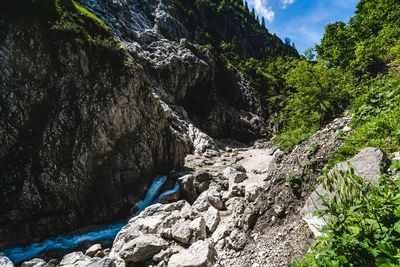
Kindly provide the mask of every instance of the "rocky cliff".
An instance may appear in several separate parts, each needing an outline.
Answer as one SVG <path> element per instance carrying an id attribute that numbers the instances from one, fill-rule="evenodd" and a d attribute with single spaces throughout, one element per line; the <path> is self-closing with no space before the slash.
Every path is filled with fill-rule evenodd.
<path id="1" fill-rule="evenodd" d="M 178 118 L 174 124 L 182 132 L 188 132 L 188 128 L 182 120 L 194 125 L 214 138 L 225 138 L 229 137 L 246 142 L 262 137 L 270 137 L 266 122 L 268 118 L 259 96 L 250 86 L 241 73 L 229 64 L 223 57 L 219 48 L 222 41 L 237 43 L 240 57 L 264 57 L 268 55 L 298 55 L 292 47 L 284 45 L 278 37 L 269 34 L 267 30 L 259 25 L 249 13 L 244 11 L 241 5 L 227 4 L 223 1 L 216 0 L 210 1 L 163 1 L 159 0 L 143 1 L 111 1 L 93 0 L 80 2 L 114 30 L 116 36 L 123 47 L 139 62 L 143 65 L 148 79 L 157 95 L 174 110 Z M 182 139 L 190 139 L 189 143 L 197 143 L 189 134 Z"/>
<path id="2" fill-rule="evenodd" d="M 24 16 L 13 15 L 12 9 L 1 12 L 0 61 L 0 99 L 1 103 L 0 136 L 1 144 L 0 157 L 1 189 L 0 246 L 19 244 L 38 239 L 87 224 L 116 219 L 126 216 L 132 204 L 140 198 L 155 175 L 182 167 L 184 146 L 169 125 L 164 111 L 153 96 L 141 67 L 119 50 L 113 51 L 110 47 L 91 44 L 79 34 L 69 29 L 72 23 L 67 17 L 58 18 L 51 24 L 47 23 L 48 15 L 44 18 L 37 15 L 38 10 L 27 11 Z M 109 42 L 118 47 L 112 35 L 97 22 L 71 8 L 71 12 L 83 22 L 75 25 L 100 42 Z"/>
<path id="3" fill-rule="evenodd" d="M 182 167 L 184 153 L 195 150 L 204 152 L 217 146 L 212 138 L 231 138 L 246 142 L 270 136 L 267 124 L 268 116 L 258 94 L 240 72 L 229 64 L 219 50 L 220 41 L 238 43 L 241 58 L 262 57 L 266 55 L 297 55 L 296 50 L 286 46 L 275 36 L 270 35 L 267 30 L 254 22 L 240 5 L 225 6 L 223 1 L 176 1 L 146 0 L 132 1 L 81 0 L 80 4 L 94 13 L 97 17 L 70 0 L 47 0 L 40 3 L 20 0 L 13 3 L 3 3 L 0 14 L 0 141 L 0 195 L 0 247 L 28 242 L 84 225 L 112 220 L 126 216 L 131 205 L 141 197 L 154 176 Z"/>

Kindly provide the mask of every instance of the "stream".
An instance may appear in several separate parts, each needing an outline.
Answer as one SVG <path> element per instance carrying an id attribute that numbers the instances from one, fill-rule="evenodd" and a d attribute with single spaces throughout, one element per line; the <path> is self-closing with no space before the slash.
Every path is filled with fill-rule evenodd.
<path id="1" fill-rule="evenodd" d="M 49 251 L 64 250 L 71 250 L 77 247 L 80 243 L 84 241 L 113 240 L 117 234 L 127 223 L 126 221 L 120 221 L 115 223 L 104 225 L 99 225 L 85 228 L 87 232 L 83 231 L 78 234 L 66 234 L 55 237 L 49 238 L 39 243 L 34 243 L 28 246 L 11 248 L 2 251 L 13 263 L 17 263 L 32 258 Z M 136 204 L 139 208 L 139 209 L 131 218 L 137 215 L 147 207 L 156 203 L 160 203 L 163 199 L 165 197 L 180 190 L 178 182 L 176 182 L 175 187 L 160 194 L 160 190 L 167 178 L 167 176 L 163 176 L 154 180 L 152 184 L 148 190 L 144 199 Z"/>

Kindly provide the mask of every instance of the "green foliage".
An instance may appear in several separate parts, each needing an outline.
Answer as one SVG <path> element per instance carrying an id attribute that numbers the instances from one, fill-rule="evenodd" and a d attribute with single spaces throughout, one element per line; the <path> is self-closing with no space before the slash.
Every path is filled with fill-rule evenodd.
<path id="1" fill-rule="evenodd" d="M 14 1 L 7 1 L 2 5 L 7 5 L 0 11 L 9 19 L 15 20 L 16 19 L 22 20 L 28 23 L 32 20 L 40 21 L 44 27 L 42 29 L 48 29 L 50 34 L 56 41 L 61 40 L 68 40 L 75 44 L 84 44 L 89 53 L 91 50 L 103 53 L 105 58 L 122 65 L 125 52 L 121 49 L 110 28 L 105 25 L 102 21 L 93 14 L 84 8 L 80 6 L 73 0 L 16 0 Z"/>
<path id="2" fill-rule="evenodd" d="M 391 53 L 391 49 L 400 37 L 399 26 L 400 28 L 400 3 L 396 0 L 362 0 L 358 3 L 355 16 L 350 21 L 347 25 L 342 22 L 327 25 L 324 36 L 320 44 L 316 46 L 316 50 L 320 58 L 328 61 L 335 67 L 346 69 L 359 77 L 368 76 L 373 76 L 386 71 L 385 65 L 390 58 L 387 56 Z"/>
<path id="3" fill-rule="evenodd" d="M 89 48 L 93 48 L 101 51 L 110 53 L 114 57 L 121 58 L 123 52 L 114 36 L 113 35 L 111 29 L 108 27 L 99 19 L 93 14 L 80 6 L 74 0 L 55 0 L 55 8 L 59 17 L 54 23 L 51 28 L 54 31 L 61 34 L 65 37 L 69 37 L 78 43 L 84 44 L 89 46 Z"/>
<path id="4" fill-rule="evenodd" d="M 340 21 L 332 24 L 328 24 L 325 28 L 325 33 L 322 39 L 320 44 L 316 46 L 316 50 L 321 58 L 325 59 L 335 66 L 348 66 L 350 62 L 354 56 L 353 49 L 354 45 L 354 41 L 350 32 L 345 23 Z"/>
<path id="5" fill-rule="evenodd" d="M 323 230 L 325 236 L 320 237 L 312 247 L 313 251 L 302 259 L 295 262 L 292 266 L 398 266 L 400 262 L 400 197 L 398 193 L 400 188 L 400 180 L 396 181 L 384 175 L 375 183 L 364 179 L 354 174 L 354 170 L 350 168 L 348 172 L 334 172 L 330 174 L 326 173 L 323 179 L 323 185 L 331 194 L 330 199 L 324 198 L 323 204 L 327 209 L 317 213 L 329 222 Z"/>
<path id="6" fill-rule="evenodd" d="M 400 173 L 400 160 L 393 160 L 391 166 L 390 165 L 390 170 L 391 170 L 395 173 Z"/>
<path id="7" fill-rule="evenodd" d="M 351 125 L 355 130 L 354 134 L 346 138 L 344 146 L 338 150 L 335 157 L 331 160 L 331 164 L 347 159 L 357 153 L 358 150 L 369 146 L 378 147 L 385 151 L 390 153 L 398 150 L 400 145 L 400 82 L 388 76 L 369 80 L 360 85 L 353 90 L 353 95 L 356 97 L 351 106 L 354 116 Z"/>
<path id="8" fill-rule="evenodd" d="M 298 190 L 300 188 L 301 184 L 301 177 L 298 175 L 290 174 L 285 177 L 285 180 L 293 190 Z"/>
<path id="9" fill-rule="evenodd" d="M 297 144 L 314 133 L 318 129 L 323 125 L 343 112 L 350 100 L 349 83 L 349 78 L 340 71 L 329 69 L 324 62 L 310 62 L 303 60 L 294 60 L 292 63 L 292 68 L 283 76 L 288 86 L 296 90 L 285 99 L 283 111 L 281 115 L 285 123 L 282 133 L 274 140 L 279 143 L 282 150 L 287 151 L 291 149 Z"/>

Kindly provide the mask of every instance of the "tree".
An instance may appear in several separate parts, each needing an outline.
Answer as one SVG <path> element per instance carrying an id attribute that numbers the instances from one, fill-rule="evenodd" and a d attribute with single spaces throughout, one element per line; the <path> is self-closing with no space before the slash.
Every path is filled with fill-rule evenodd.
<path id="1" fill-rule="evenodd" d="M 345 68 L 349 67 L 350 63 L 354 58 L 354 54 L 355 44 L 351 31 L 344 22 L 340 21 L 332 24 L 328 24 L 325 28 L 325 32 L 320 45 L 316 45 L 316 50 L 318 54 L 319 58 L 330 62 L 332 66 Z"/>
<path id="2" fill-rule="evenodd" d="M 265 27 L 266 25 L 265 24 L 265 20 L 263 16 L 262 19 L 261 23 L 262 27 L 266 28 Z"/>

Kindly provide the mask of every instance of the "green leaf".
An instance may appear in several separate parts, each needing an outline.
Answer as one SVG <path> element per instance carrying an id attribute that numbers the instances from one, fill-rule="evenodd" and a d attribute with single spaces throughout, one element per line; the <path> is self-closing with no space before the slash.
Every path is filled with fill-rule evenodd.
<path id="1" fill-rule="evenodd" d="M 393 245 L 394 244 L 388 243 L 378 243 L 377 245 L 379 249 L 383 252 L 388 256 L 391 258 L 393 258 L 396 254 L 397 250 L 396 249 Z"/>
<path id="2" fill-rule="evenodd" d="M 400 233 L 400 221 L 399 221 L 395 223 L 393 229 L 394 227 L 394 231 L 397 231 L 395 232 Z"/>
<path id="3" fill-rule="evenodd" d="M 346 257 L 342 255 L 338 257 L 338 259 L 341 264 L 345 264 L 349 263 Z"/>

